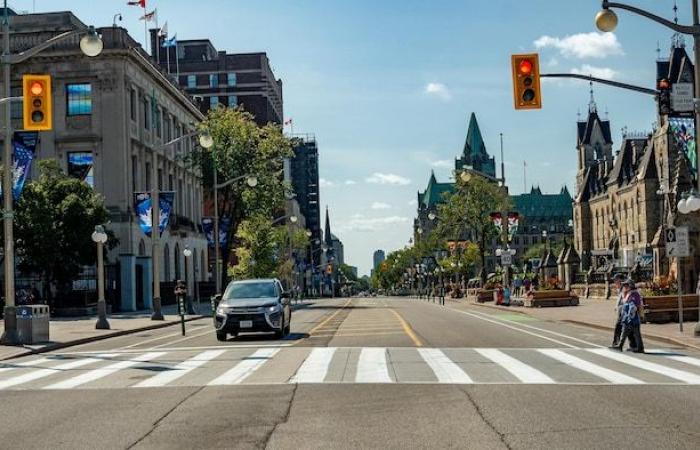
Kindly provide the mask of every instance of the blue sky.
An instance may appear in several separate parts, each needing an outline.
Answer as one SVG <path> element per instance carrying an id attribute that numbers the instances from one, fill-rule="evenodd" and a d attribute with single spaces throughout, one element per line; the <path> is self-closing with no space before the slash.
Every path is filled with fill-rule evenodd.
<path id="1" fill-rule="evenodd" d="M 432 168 L 440 181 L 448 180 L 454 158 L 462 151 L 470 112 L 476 112 L 489 153 L 499 156 L 499 132 L 504 134 L 507 183 L 512 193 L 523 192 L 523 160 L 528 160 L 527 185 L 537 184 L 546 192 L 559 191 L 564 184 L 572 190 L 576 168 L 575 125 L 578 110 L 586 114 L 589 97 L 588 83 L 577 81 L 546 81 L 543 85 L 543 110 L 516 112 L 512 108 L 510 53 L 540 51 L 542 72 L 584 72 L 653 88 L 657 41 L 667 57 L 672 32 L 661 26 L 620 10 L 618 31 L 610 36 L 595 34 L 593 19 L 601 3 L 595 0 L 364 0 L 198 0 L 148 0 L 148 9 L 157 8 L 161 24 L 167 20 L 170 33 L 182 39 L 210 38 L 218 48 L 233 52 L 267 51 L 277 76 L 284 80 L 285 116 L 293 118 L 295 132 L 314 133 L 319 143 L 323 184 L 320 202 L 329 206 L 333 231 L 344 241 L 346 261 L 368 274 L 374 249 L 394 250 L 409 243 L 417 189 L 424 190 Z M 15 0 L 10 3 L 18 9 L 42 11 L 71 10 L 86 23 L 98 26 L 111 25 L 113 14 L 123 12 L 123 23 L 137 40 L 143 41 L 143 23 L 138 21 L 140 8 L 126 6 L 126 0 Z M 595 96 L 600 113 L 608 110 L 616 147 L 623 127 L 633 131 L 649 131 L 656 115 L 652 97 L 595 85 Z M 629 0 L 636 5 L 672 19 L 673 0 Z M 679 18 L 682 23 L 690 22 L 690 1 L 679 1 Z"/>

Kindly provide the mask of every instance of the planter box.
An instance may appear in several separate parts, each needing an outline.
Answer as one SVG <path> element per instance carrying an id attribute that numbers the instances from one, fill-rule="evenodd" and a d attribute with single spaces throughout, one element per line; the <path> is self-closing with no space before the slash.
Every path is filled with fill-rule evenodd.
<path id="1" fill-rule="evenodd" d="M 667 296 L 652 296 L 643 298 L 644 304 L 644 321 L 647 323 L 660 323 L 679 322 L 678 299 L 678 295 L 669 295 Z M 684 321 L 698 321 L 698 295 L 694 294 L 690 294 L 682 296 L 683 302 L 683 311 Z"/>
<path id="2" fill-rule="evenodd" d="M 497 295 L 497 290 L 481 290 L 477 292 L 476 297 L 476 301 L 479 303 L 483 303 L 493 301 L 495 300 L 495 295 Z"/>
<path id="3" fill-rule="evenodd" d="M 569 291 L 563 290 L 551 290 L 549 291 L 530 291 L 526 296 L 525 306 L 530 307 L 547 307 L 570 306 L 575 306 L 579 304 L 579 297 Z"/>

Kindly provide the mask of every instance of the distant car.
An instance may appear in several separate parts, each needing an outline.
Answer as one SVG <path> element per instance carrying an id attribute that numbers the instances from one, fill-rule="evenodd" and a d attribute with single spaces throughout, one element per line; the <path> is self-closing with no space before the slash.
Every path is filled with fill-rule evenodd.
<path id="1" fill-rule="evenodd" d="M 276 338 L 280 339 L 289 334 L 291 321 L 291 308 L 289 298 L 289 294 L 285 292 L 279 280 L 275 279 L 254 279 L 242 281 L 233 281 L 227 287 L 217 307 L 215 317 L 215 328 L 217 340 L 225 341 L 229 334 L 235 337 L 242 332 L 274 332 Z"/>

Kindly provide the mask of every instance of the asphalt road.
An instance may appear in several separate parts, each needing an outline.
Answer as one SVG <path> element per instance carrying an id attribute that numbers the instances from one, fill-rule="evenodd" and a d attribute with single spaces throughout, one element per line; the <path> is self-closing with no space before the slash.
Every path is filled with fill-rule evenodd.
<path id="1" fill-rule="evenodd" d="M 411 298 L 321 299 L 300 306 L 293 312 L 292 333 L 282 341 L 265 334 L 243 335 L 223 343 L 216 340 L 210 318 L 188 323 L 185 337 L 174 327 L 123 336 L 50 353 L 6 361 L 0 368 L 0 448 L 164 448 L 567 448 L 700 448 L 700 354 L 654 341 L 645 342 L 650 354 L 638 355 L 608 351 L 609 333 L 568 324 L 536 320 L 527 316 L 449 302 L 445 307 Z"/>

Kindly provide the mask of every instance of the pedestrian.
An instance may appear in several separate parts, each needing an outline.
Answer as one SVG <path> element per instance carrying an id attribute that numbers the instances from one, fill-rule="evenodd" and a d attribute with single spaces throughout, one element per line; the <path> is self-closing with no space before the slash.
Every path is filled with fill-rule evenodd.
<path id="1" fill-rule="evenodd" d="M 530 291 L 531 287 L 531 281 L 529 277 L 530 276 L 525 276 L 525 277 L 523 280 L 524 295 L 528 293 Z"/>
<path id="2" fill-rule="evenodd" d="M 622 331 L 618 348 L 622 352 L 626 338 L 630 338 L 630 346 L 627 350 L 637 353 L 644 353 L 644 348 L 642 339 L 640 325 L 641 327 L 640 311 L 642 307 L 642 299 L 634 283 L 631 279 L 627 279 L 622 285 L 624 296 L 624 300 L 621 317 L 622 327 Z"/>
<path id="3" fill-rule="evenodd" d="M 616 274 L 613 278 L 614 285 L 617 291 L 617 298 L 616 303 L 614 309 L 616 318 L 613 339 L 612 343 L 611 348 L 615 348 L 619 347 L 621 333 L 622 331 L 622 324 L 621 320 L 622 310 L 624 299 L 622 284 L 624 280 L 624 276 L 621 274 Z"/>

